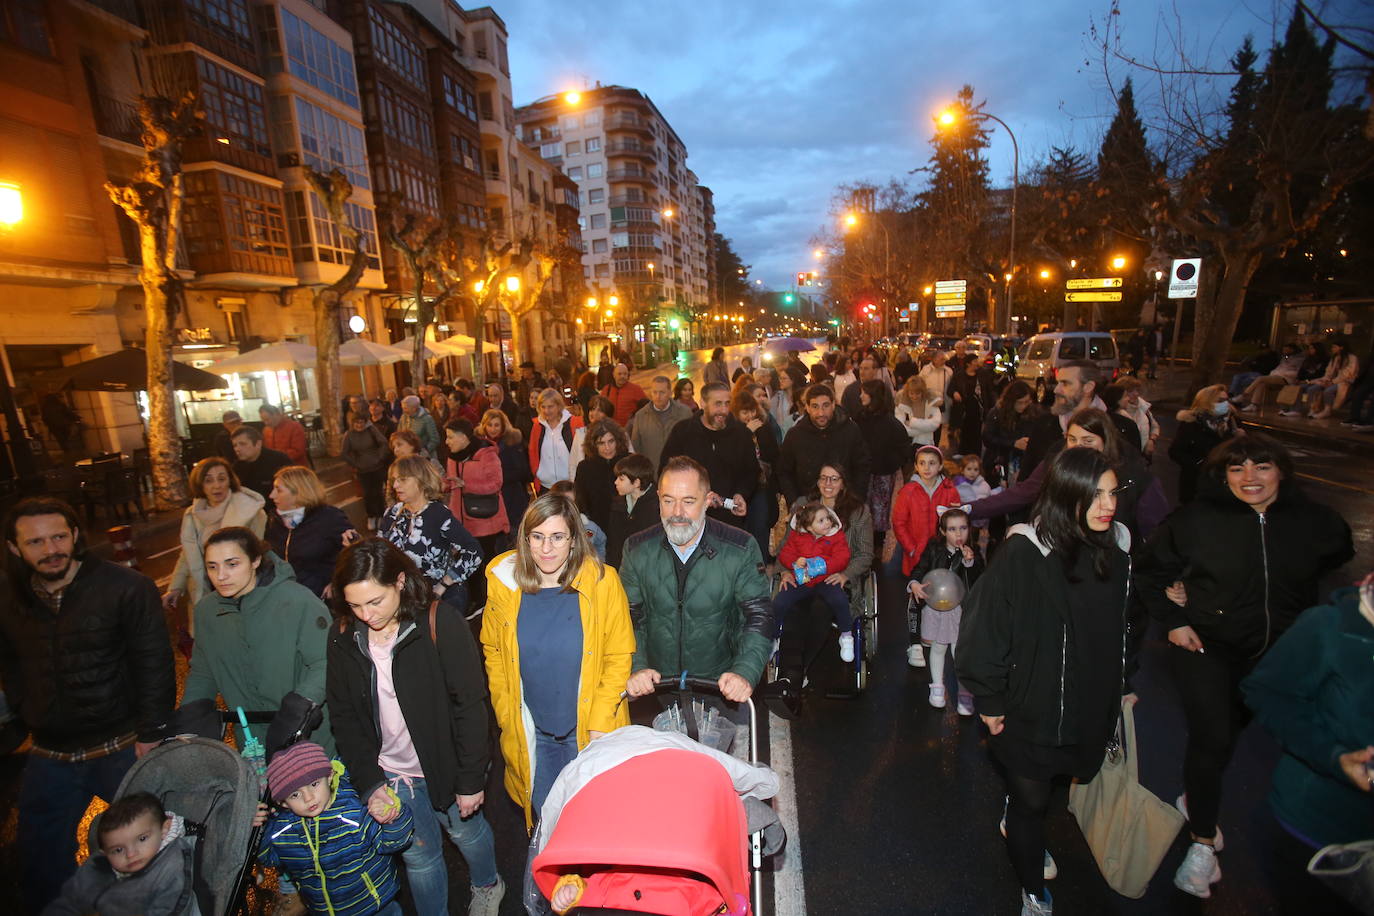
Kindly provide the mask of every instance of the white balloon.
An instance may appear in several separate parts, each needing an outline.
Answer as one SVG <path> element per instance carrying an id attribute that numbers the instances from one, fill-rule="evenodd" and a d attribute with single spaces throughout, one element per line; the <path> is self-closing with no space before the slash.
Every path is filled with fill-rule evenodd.
<path id="1" fill-rule="evenodd" d="M 926 593 L 926 605 L 936 611 L 949 611 L 959 606 L 965 596 L 965 587 L 962 579 L 951 570 L 946 568 L 936 568 L 925 576 L 923 583 Z"/>

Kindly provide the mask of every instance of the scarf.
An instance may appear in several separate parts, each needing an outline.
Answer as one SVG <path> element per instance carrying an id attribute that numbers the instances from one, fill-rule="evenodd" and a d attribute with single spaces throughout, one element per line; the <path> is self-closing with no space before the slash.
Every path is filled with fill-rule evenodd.
<path id="1" fill-rule="evenodd" d="M 199 533 L 200 547 L 204 548 L 206 542 L 211 535 L 223 527 L 224 518 L 234 494 L 231 493 L 224 501 L 217 506 L 212 507 L 205 498 L 197 499 L 192 508 L 192 512 L 196 520 Z"/>

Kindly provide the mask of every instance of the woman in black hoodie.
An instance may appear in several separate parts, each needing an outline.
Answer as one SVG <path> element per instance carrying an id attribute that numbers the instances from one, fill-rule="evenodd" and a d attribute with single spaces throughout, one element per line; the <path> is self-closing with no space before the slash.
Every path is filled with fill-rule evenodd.
<path id="1" fill-rule="evenodd" d="M 1210 455 L 1195 499 L 1172 514 L 1154 533 L 1140 558 L 1136 577 L 1141 600 L 1168 632 L 1170 661 L 1190 733 L 1184 764 L 1184 794 L 1176 803 L 1188 818 L 1193 841 L 1175 877 L 1176 887 L 1204 899 L 1221 876 L 1214 853 L 1223 845 L 1217 824 L 1223 777 L 1239 734 L 1250 719 L 1238 686 L 1264 654 L 1304 609 L 1319 603 L 1319 579 L 1354 556 L 1350 527 L 1336 511 L 1308 500 L 1295 485 L 1292 457 L 1282 445 L 1264 435 L 1250 434 L 1223 441 Z"/>
<path id="2" fill-rule="evenodd" d="M 873 518 L 874 548 L 881 555 L 886 534 L 891 528 L 891 510 L 894 490 L 901 488 L 902 482 L 898 475 L 910 458 L 910 441 L 905 426 L 896 418 L 893 396 L 885 384 L 876 378 L 860 383 L 860 408 L 855 419 L 872 460 L 872 474 L 868 495 L 868 505 Z"/>
<path id="3" fill-rule="evenodd" d="M 990 750 L 1003 771 L 1009 800 L 1003 823 L 1010 857 L 1022 888 L 1022 913 L 1038 916 L 1052 912 L 1044 880 L 1056 870 L 1045 848 L 1044 825 L 1053 779 L 1068 776 L 1088 781 L 1098 772 L 1116 727 L 1134 653 L 1128 620 L 1130 569 L 1128 531 L 1115 521 L 1117 476 L 1102 452 L 1082 447 L 1067 449 L 1054 458 L 1032 512 L 1033 524 L 1013 526 L 987 571 L 966 598 L 959 633 L 958 676 L 974 697 L 976 709 L 991 732 Z"/>

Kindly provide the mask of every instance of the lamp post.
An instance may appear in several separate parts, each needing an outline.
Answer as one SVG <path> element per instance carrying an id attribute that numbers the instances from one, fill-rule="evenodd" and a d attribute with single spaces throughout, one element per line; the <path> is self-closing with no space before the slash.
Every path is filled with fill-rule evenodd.
<path id="1" fill-rule="evenodd" d="M 1015 252 L 1016 208 L 1019 185 L 1019 146 L 1016 136 L 1007 123 L 995 115 L 984 111 L 971 112 L 971 117 L 995 121 L 1006 131 L 1013 144 L 1013 183 L 1010 210 L 1010 233 L 1007 278 L 1005 288 L 1005 306 L 1003 310 L 1002 333 L 1008 333 L 1009 325 L 1006 319 L 1010 316 L 1013 303 L 1013 289 L 1012 280 L 1015 270 Z M 937 120 L 940 125 L 949 126 L 957 122 L 958 116 L 953 110 L 945 110 Z"/>

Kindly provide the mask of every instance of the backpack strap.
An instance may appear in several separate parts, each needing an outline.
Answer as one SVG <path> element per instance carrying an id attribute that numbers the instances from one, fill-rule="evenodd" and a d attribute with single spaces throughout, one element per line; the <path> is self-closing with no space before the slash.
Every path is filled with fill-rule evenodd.
<path id="1" fill-rule="evenodd" d="M 437 645 L 437 611 L 439 602 L 438 599 L 433 599 L 430 604 L 428 618 L 431 641 Z"/>

